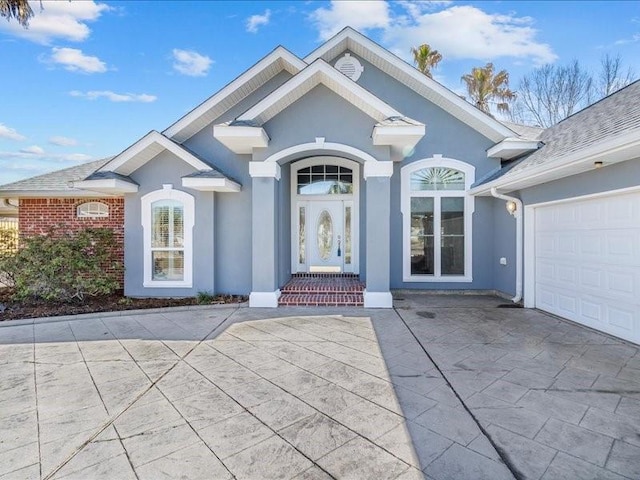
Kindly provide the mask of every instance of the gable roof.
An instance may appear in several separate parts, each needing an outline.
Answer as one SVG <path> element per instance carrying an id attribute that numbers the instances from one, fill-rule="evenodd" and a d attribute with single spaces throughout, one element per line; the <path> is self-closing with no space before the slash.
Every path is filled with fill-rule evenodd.
<path id="1" fill-rule="evenodd" d="M 286 71 L 294 75 L 308 65 L 281 45 L 201 104 L 163 131 L 164 135 L 179 143 L 184 142 L 199 131 L 263 85 L 282 71 Z"/>
<path id="2" fill-rule="evenodd" d="M 48 196 L 52 194 L 56 194 L 56 196 L 87 196 L 87 192 L 72 187 L 72 182 L 84 179 L 108 162 L 112 157 L 104 159 L 96 160 L 53 172 L 40 175 L 4 185 L 0 186 L 0 197 L 6 198 L 24 196 Z"/>
<path id="3" fill-rule="evenodd" d="M 492 187 L 518 189 L 585 171 L 594 168 L 594 161 L 602 161 L 605 165 L 640 157 L 640 80 L 639 80 L 591 105 L 541 132 L 538 138 L 544 145 L 538 150 L 502 170 L 500 176 L 484 183 L 473 189 L 473 193 L 484 193 Z"/>
<path id="4" fill-rule="evenodd" d="M 212 170 L 211 166 L 199 158 L 182 146 L 172 141 L 157 131 L 153 130 L 116 156 L 99 169 L 103 172 L 114 172 L 126 176 L 132 173 L 164 150 L 168 150 L 197 170 Z"/>
<path id="5" fill-rule="evenodd" d="M 390 117 L 401 117 L 401 113 L 341 73 L 320 58 L 307 67 L 237 118 L 237 121 L 257 125 L 262 125 L 280 113 L 315 87 L 322 84 L 355 106 L 374 119 L 380 122 Z"/>
<path id="6" fill-rule="evenodd" d="M 407 63 L 384 48 L 350 27 L 346 27 L 332 38 L 308 55 L 304 60 L 309 63 L 321 58 L 329 63 L 341 53 L 348 50 L 354 53 L 392 77 L 397 79 L 416 92 L 442 108 L 449 113 L 493 141 L 498 142 L 507 137 L 514 136 L 514 132 L 500 122 L 480 110 L 434 80 L 429 78 Z"/>

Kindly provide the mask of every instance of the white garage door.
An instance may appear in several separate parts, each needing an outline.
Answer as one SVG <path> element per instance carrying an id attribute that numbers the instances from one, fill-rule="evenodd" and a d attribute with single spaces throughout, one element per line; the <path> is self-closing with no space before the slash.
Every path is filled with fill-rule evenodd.
<path id="1" fill-rule="evenodd" d="M 640 343 L 640 193 L 614 195 L 539 207 L 535 209 L 535 289 L 536 307 L 636 343 Z"/>

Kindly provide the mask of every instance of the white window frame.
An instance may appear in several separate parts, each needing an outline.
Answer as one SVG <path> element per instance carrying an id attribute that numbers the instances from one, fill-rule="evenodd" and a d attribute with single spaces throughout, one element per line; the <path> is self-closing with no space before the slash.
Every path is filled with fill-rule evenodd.
<path id="1" fill-rule="evenodd" d="M 437 155 L 433 157 L 417 161 L 405 166 L 401 170 L 401 209 L 403 217 L 403 282 L 438 282 L 442 283 L 457 282 L 473 282 L 472 267 L 472 220 L 475 207 L 475 198 L 467 193 L 475 179 L 475 167 L 465 162 Z M 441 275 L 441 230 L 440 226 L 441 218 L 440 202 L 443 197 L 464 197 L 464 275 Z M 434 275 L 411 275 L 411 197 L 427 197 L 434 198 Z M 465 176 L 465 190 L 457 190 L 411 191 L 411 174 L 420 169 L 439 167 L 451 168 L 463 172 Z"/>
<path id="2" fill-rule="evenodd" d="M 185 192 L 173 189 L 173 185 L 163 185 L 163 189 L 151 192 L 141 197 L 141 217 L 143 229 L 144 274 L 143 281 L 143 286 L 147 288 L 191 288 L 193 284 L 193 228 L 195 221 L 195 202 L 193 196 Z M 184 226 L 184 275 L 183 280 L 154 280 L 153 277 L 151 240 L 152 236 L 152 203 L 163 200 L 174 200 L 183 204 Z"/>
<path id="3" fill-rule="evenodd" d="M 79 204 L 76 209 L 76 214 L 77 218 L 109 218 L 109 206 L 101 202 L 91 201 Z"/>

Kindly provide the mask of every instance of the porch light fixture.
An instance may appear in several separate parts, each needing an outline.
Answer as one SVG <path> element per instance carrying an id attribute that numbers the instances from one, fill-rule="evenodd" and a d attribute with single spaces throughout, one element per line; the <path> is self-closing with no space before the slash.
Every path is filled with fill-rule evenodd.
<path id="1" fill-rule="evenodd" d="M 594 163 L 594 167 L 597 169 L 602 168 L 603 166 L 603 162 L 601 161 L 595 161 Z"/>
<path id="2" fill-rule="evenodd" d="M 506 209 L 511 215 L 515 215 L 517 208 L 517 204 L 513 201 L 507 201 L 505 207 L 506 205 Z"/>

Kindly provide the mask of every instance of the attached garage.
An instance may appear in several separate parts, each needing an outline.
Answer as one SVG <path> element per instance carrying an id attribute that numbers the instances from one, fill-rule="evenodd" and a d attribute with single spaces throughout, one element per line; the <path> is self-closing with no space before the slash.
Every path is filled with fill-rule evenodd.
<path id="1" fill-rule="evenodd" d="M 537 308 L 636 343 L 640 343 L 640 191 L 624 192 L 571 199 L 551 204 L 532 205 L 527 208 L 527 225 L 525 258 L 527 259 L 526 285 L 529 289 L 527 305 Z"/>

